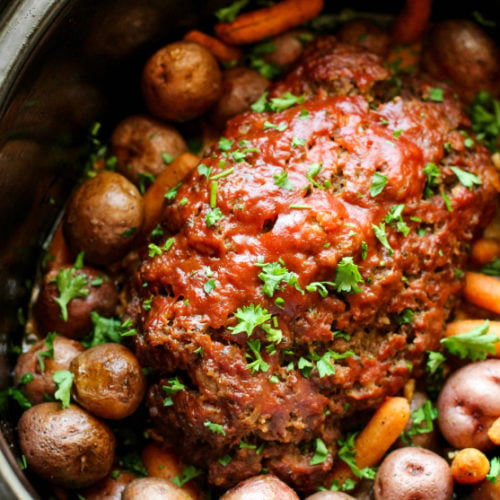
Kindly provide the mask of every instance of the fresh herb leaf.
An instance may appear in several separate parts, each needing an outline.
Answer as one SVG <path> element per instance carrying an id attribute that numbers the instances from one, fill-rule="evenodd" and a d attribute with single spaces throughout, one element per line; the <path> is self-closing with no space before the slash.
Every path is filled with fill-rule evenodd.
<path id="1" fill-rule="evenodd" d="M 185 389 L 185 385 L 177 378 L 179 377 L 175 377 L 168 380 L 166 385 L 162 385 L 162 389 L 166 392 L 167 396 L 163 401 L 163 406 L 173 406 L 173 401 L 171 397 L 174 393 L 181 391 Z"/>
<path id="2" fill-rule="evenodd" d="M 255 329 L 270 320 L 272 316 L 268 311 L 260 305 L 251 304 L 248 306 L 243 306 L 242 308 L 238 308 L 234 315 L 238 320 L 238 324 L 233 327 L 228 327 L 232 334 L 246 333 L 249 338 Z"/>
<path id="3" fill-rule="evenodd" d="M 413 321 L 415 312 L 411 309 L 409 308 L 405 308 L 396 318 L 396 323 L 400 325 L 412 323 Z"/>
<path id="4" fill-rule="evenodd" d="M 69 406 L 71 398 L 71 389 L 73 384 L 74 374 L 68 370 L 58 370 L 53 373 L 52 378 L 56 385 L 57 389 L 54 394 L 54 399 L 61 401 L 62 408 L 66 408 Z"/>
<path id="5" fill-rule="evenodd" d="M 498 457 L 493 457 L 490 463 L 490 469 L 486 477 L 487 480 L 494 484 L 496 484 L 498 477 L 500 474 L 500 458 Z"/>
<path id="6" fill-rule="evenodd" d="M 269 105 L 270 110 L 277 112 L 285 110 L 295 105 L 303 103 L 305 99 L 305 95 L 297 96 L 294 95 L 289 92 L 287 92 L 280 97 L 271 98 Z"/>
<path id="7" fill-rule="evenodd" d="M 259 371 L 263 372 L 267 372 L 270 368 L 269 364 L 264 361 L 260 352 L 261 350 L 261 344 L 260 340 L 255 339 L 251 339 L 247 341 L 247 345 L 251 352 L 251 354 L 247 354 L 246 357 L 252 359 L 252 355 L 256 359 L 252 362 L 247 364 L 246 368 L 251 370 L 252 374 L 253 374 Z"/>
<path id="8" fill-rule="evenodd" d="M 294 190 L 294 188 L 288 178 L 288 173 L 286 170 L 282 170 L 282 172 L 278 174 L 273 174 L 274 182 L 275 186 L 281 187 L 288 190 Z"/>
<path id="9" fill-rule="evenodd" d="M 338 443 L 340 447 L 338 453 L 338 457 L 346 463 L 351 469 L 354 474 L 359 478 L 374 479 L 375 475 L 375 469 L 366 467 L 362 469 L 359 469 L 356 463 L 355 452 L 355 441 L 357 433 L 348 434 L 345 440 L 339 440 Z"/>
<path id="10" fill-rule="evenodd" d="M 393 250 L 388 241 L 388 240 L 385 228 L 385 224 L 386 223 L 382 222 L 377 226 L 373 224 L 372 223 L 372 227 L 374 231 L 374 233 L 376 237 L 382 245 L 384 247 L 388 250 L 389 255 L 393 255 Z"/>
<path id="11" fill-rule="evenodd" d="M 287 129 L 288 128 L 288 124 L 284 122 L 279 124 L 274 124 L 266 120 L 264 123 L 263 128 L 264 126 L 264 130 L 274 129 L 278 131 L 283 131 Z"/>
<path id="12" fill-rule="evenodd" d="M 369 191 L 370 195 L 370 196 L 375 197 L 381 193 L 387 184 L 388 180 L 387 176 L 384 175 L 378 172 L 375 172 L 372 179 L 372 183 Z"/>
<path id="13" fill-rule="evenodd" d="M 205 218 L 206 223 L 208 227 L 212 227 L 216 225 L 218 221 L 222 219 L 223 215 L 220 209 L 221 208 L 216 207 L 216 208 L 209 210 L 206 215 Z"/>
<path id="14" fill-rule="evenodd" d="M 481 266 L 480 272 L 486 274 L 493 276 L 500 276 L 500 258 L 496 257 L 493 259 L 482 267 Z"/>
<path id="15" fill-rule="evenodd" d="M 298 275 L 294 272 L 290 272 L 281 262 L 272 262 L 268 263 L 257 263 L 255 264 L 263 269 L 257 276 L 264 282 L 262 289 L 263 293 L 269 297 L 273 297 L 275 292 L 282 289 L 282 284 L 287 284 L 295 288 L 299 291 L 303 292 L 298 282 Z"/>
<path id="16" fill-rule="evenodd" d="M 462 359 L 468 358 L 474 361 L 483 360 L 487 358 L 488 354 L 496 354 L 496 348 L 495 343 L 499 341 L 495 333 L 487 333 L 489 329 L 489 321 L 485 320 L 482 324 L 465 333 L 452 336 L 447 338 L 441 339 L 441 343 L 446 347 L 449 352 L 458 356 Z"/>
<path id="17" fill-rule="evenodd" d="M 364 280 L 360 273 L 357 265 L 353 261 L 353 256 L 344 256 L 337 265 L 335 278 L 334 282 L 334 286 L 337 292 L 344 293 L 358 293 L 362 291 L 358 284 L 360 283 L 364 283 Z"/>
<path id="18" fill-rule="evenodd" d="M 198 165 L 197 170 L 200 175 L 204 176 L 208 179 L 211 173 L 212 167 L 208 167 L 206 164 L 202 163 Z"/>
<path id="19" fill-rule="evenodd" d="M 248 4 L 250 0 L 236 0 L 230 4 L 217 10 L 215 13 L 215 15 L 220 22 L 230 22 L 234 21 L 242 9 Z"/>
<path id="20" fill-rule="evenodd" d="M 88 287 L 88 277 L 82 273 L 78 273 L 76 268 L 64 268 L 60 270 L 54 279 L 60 296 L 54 298 L 60 309 L 61 313 L 60 317 L 64 321 L 68 321 L 68 309 L 67 307 L 70 301 L 76 298 L 86 297 L 89 295 L 90 291 Z"/>
<path id="21" fill-rule="evenodd" d="M 329 454 L 328 450 L 323 440 L 319 438 L 314 439 L 314 447 L 315 449 L 314 454 L 310 461 L 310 465 L 316 465 L 324 463 L 327 459 Z"/>
<path id="22" fill-rule="evenodd" d="M 176 475 L 172 480 L 173 483 L 180 487 L 181 487 L 188 482 L 193 479 L 203 474 L 203 470 L 191 465 L 185 466 L 182 472 L 182 475 Z"/>
<path id="23" fill-rule="evenodd" d="M 335 283 L 327 281 L 323 281 L 321 282 L 312 282 L 306 286 L 306 291 L 309 292 L 318 292 L 320 296 L 324 298 L 328 295 L 328 289 L 325 287 L 328 286 L 335 287 Z"/>
<path id="24" fill-rule="evenodd" d="M 207 295 L 211 294 L 212 291 L 215 290 L 217 285 L 215 279 L 211 278 L 208 281 L 203 284 L 203 287 L 204 291 Z"/>
<path id="25" fill-rule="evenodd" d="M 427 178 L 426 183 L 424 190 L 424 195 L 427 197 L 431 197 L 434 193 L 434 189 L 439 183 L 441 172 L 439 168 L 435 163 L 430 162 L 424 167 L 423 171 Z"/>
<path id="26" fill-rule="evenodd" d="M 476 132 L 478 140 L 484 143 L 487 148 L 493 153 L 498 151 L 498 138 L 500 135 L 500 100 L 496 99 L 487 91 L 480 91 L 475 96 L 469 108 L 469 113 L 472 123 L 472 129 Z"/>
<path id="27" fill-rule="evenodd" d="M 444 98 L 444 92 L 442 88 L 432 88 L 430 89 L 429 90 L 429 98 L 431 101 L 438 102 L 443 102 Z"/>
<path id="28" fill-rule="evenodd" d="M 41 372 L 45 372 L 45 363 L 44 358 L 54 358 L 54 341 L 57 335 L 54 331 L 50 333 L 48 333 L 45 339 L 44 344 L 47 349 L 38 352 L 37 357 Z"/>
<path id="29" fill-rule="evenodd" d="M 458 179 L 461 184 L 470 189 L 474 189 L 474 185 L 481 185 L 482 183 L 480 179 L 474 174 L 461 169 L 455 166 L 451 166 L 450 169 L 454 172 Z"/>
<path id="30" fill-rule="evenodd" d="M 206 421 L 205 421 L 203 425 L 208 428 L 211 432 L 225 436 L 226 434 L 225 430 L 223 425 L 212 422 L 208 420 Z"/>
<path id="31" fill-rule="evenodd" d="M 182 185 L 182 182 L 179 182 L 178 184 L 173 187 L 164 195 L 165 199 L 170 200 L 168 201 L 174 200 L 178 193 L 178 191 Z"/>
<path id="32" fill-rule="evenodd" d="M 254 112 L 256 112 L 261 113 L 266 111 L 268 107 L 267 96 L 268 96 L 268 92 L 266 91 L 260 96 L 258 100 L 253 103 L 250 107 Z"/>

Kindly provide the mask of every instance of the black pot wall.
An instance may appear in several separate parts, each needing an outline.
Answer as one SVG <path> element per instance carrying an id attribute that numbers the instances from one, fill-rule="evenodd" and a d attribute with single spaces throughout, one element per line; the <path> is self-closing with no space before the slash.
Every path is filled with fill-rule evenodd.
<path id="1" fill-rule="evenodd" d="M 12 0 L 0 8 L 0 344 L 0 389 L 9 386 L 14 357 L 13 350 L 20 343 L 31 283 L 43 250 L 43 244 L 81 171 L 89 128 L 96 120 L 102 123 L 103 138 L 120 117 L 143 110 L 139 87 L 140 68 L 149 54 L 162 44 L 180 38 L 189 27 L 213 23 L 212 11 L 227 2 L 194 0 L 171 1 L 163 0 L 25 0 Z M 11 410 L 0 414 L 0 499 L 36 499 L 41 486 L 35 483 L 34 490 L 17 464 L 14 430 L 18 414 Z M 472 10 L 479 10 L 487 19 L 498 15 L 500 0 L 478 1 L 462 8 L 455 3 L 435 0 L 434 19 L 469 16 Z M 327 7 L 337 12 L 346 7 L 373 12 L 374 2 L 327 1 Z M 397 12 L 404 4 L 403 0 L 383 2 L 384 12 Z M 499 28 L 492 28 L 491 33 L 497 37 Z"/>

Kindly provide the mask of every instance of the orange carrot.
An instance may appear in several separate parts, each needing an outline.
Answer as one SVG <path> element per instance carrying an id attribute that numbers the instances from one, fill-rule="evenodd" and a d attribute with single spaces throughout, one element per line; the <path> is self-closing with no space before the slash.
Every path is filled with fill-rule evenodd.
<path id="1" fill-rule="evenodd" d="M 166 193 L 184 179 L 184 177 L 199 163 L 199 157 L 190 153 L 182 153 L 160 174 L 147 190 L 143 196 L 145 217 L 143 227 L 143 234 L 147 235 L 151 232 L 160 220 L 164 204 L 164 197 Z"/>
<path id="2" fill-rule="evenodd" d="M 481 266 L 486 264 L 495 258 L 500 257 L 500 241 L 495 238 L 490 238 L 484 237 L 477 240 L 472 244 L 471 253 L 471 257 L 474 263 Z"/>
<path id="3" fill-rule="evenodd" d="M 63 230 L 63 223 L 61 222 L 57 227 L 54 233 L 47 252 L 50 257 L 47 261 L 46 267 L 48 271 L 55 269 L 57 269 L 63 265 L 72 263 L 72 255 L 64 237 Z"/>
<path id="4" fill-rule="evenodd" d="M 488 473 L 490 468 L 490 464 L 488 459 L 484 453 L 477 449 L 473 448 L 466 448 L 459 450 L 453 459 L 451 466 L 452 475 L 455 482 L 462 484 L 474 484 L 483 481 Z"/>
<path id="5" fill-rule="evenodd" d="M 493 422 L 493 423 L 488 430 L 487 434 L 488 434 L 489 439 L 496 445 L 500 445 L 500 417 Z"/>
<path id="6" fill-rule="evenodd" d="M 492 276 L 480 273 L 470 271 L 465 273 L 465 286 L 463 292 L 464 298 L 472 304 L 496 313 L 500 313 L 500 280 Z"/>
<path id="7" fill-rule="evenodd" d="M 355 463 L 359 469 L 376 466 L 391 446 L 398 438 L 403 431 L 410 417 L 410 406 L 406 398 L 402 397 L 388 397 L 377 410 L 366 426 L 357 437 L 355 441 Z M 333 469 L 331 479 L 342 485 L 347 479 L 355 479 L 356 477 L 349 466 L 343 461 L 339 461 Z"/>
<path id="8" fill-rule="evenodd" d="M 218 61 L 222 63 L 229 63 L 236 62 L 242 59 L 243 55 L 242 51 L 236 47 L 228 45 L 216 38 L 197 30 L 191 30 L 184 36 L 184 40 L 195 42 L 207 48 Z"/>
<path id="9" fill-rule="evenodd" d="M 239 15 L 233 22 L 223 22 L 215 25 L 215 33 L 224 42 L 231 45 L 237 45 L 253 43 L 282 33 L 290 29 L 298 26 L 308 21 L 318 15 L 323 8 L 324 4 L 324 0 L 284 0 L 274 5 Z"/>
<path id="10" fill-rule="evenodd" d="M 395 20 L 392 27 L 392 37 L 394 42 L 400 44 L 410 44 L 419 41 L 427 28 L 431 12 L 432 0 L 406 0 L 406 4 Z"/>

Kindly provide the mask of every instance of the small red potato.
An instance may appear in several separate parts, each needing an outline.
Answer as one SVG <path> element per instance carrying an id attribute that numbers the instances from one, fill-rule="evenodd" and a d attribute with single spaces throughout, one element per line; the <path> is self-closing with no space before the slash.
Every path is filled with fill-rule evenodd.
<path id="1" fill-rule="evenodd" d="M 122 257 L 130 250 L 135 238 L 140 231 L 143 222 L 144 214 L 143 200 L 136 186 L 120 174 L 108 171 L 103 171 L 94 177 L 82 183 L 73 194 L 68 205 L 63 228 L 64 234 L 71 249 L 74 253 L 85 252 L 85 261 L 97 266 L 110 264 Z"/>
<path id="2" fill-rule="evenodd" d="M 438 422 L 441 431 L 446 440 L 455 448 L 476 448 L 484 451 L 492 448 L 493 444 L 488 437 L 488 429 L 500 414 L 500 360 L 492 359 L 466 365 L 453 373 L 446 381 L 437 401 L 437 408 L 439 412 Z"/>
<path id="3" fill-rule="evenodd" d="M 421 448 L 405 447 L 396 450 L 387 455 L 380 466 L 375 477 L 374 492 L 376 500 L 412 500 L 417 498 L 421 500 L 448 500 L 452 498 L 453 490 L 453 481 L 449 465 L 442 457 L 433 452 Z"/>
<path id="4" fill-rule="evenodd" d="M 370 20 L 366 19 L 355 19 L 344 24 L 339 31 L 337 35 L 338 39 L 342 42 L 362 47 L 383 57 L 388 53 L 390 41 L 390 37 L 389 33 Z"/>
<path id="5" fill-rule="evenodd" d="M 355 500 L 355 497 L 339 491 L 321 491 L 308 496 L 303 500 Z"/>
<path id="6" fill-rule="evenodd" d="M 215 125 L 222 127 L 228 119 L 249 109 L 251 104 L 258 100 L 269 86 L 270 82 L 256 71 L 245 67 L 234 67 L 223 72 L 222 87 L 222 95 L 213 108 L 210 113 L 210 119 Z"/>
<path id="7" fill-rule="evenodd" d="M 40 289 L 34 308 L 34 313 L 40 333 L 45 334 L 52 332 L 56 332 L 69 338 L 79 339 L 90 333 L 93 327 L 91 313 L 95 311 L 102 316 L 109 317 L 115 314 L 118 301 L 118 292 L 111 278 L 106 274 L 93 268 L 85 266 L 78 270 L 69 265 L 64 265 L 59 268 L 48 272 L 43 278 Z M 59 300 L 67 293 L 67 289 L 74 285 L 76 276 L 80 278 L 81 284 L 79 290 L 64 307 Z"/>
<path id="8" fill-rule="evenodd" d="M 111 343 L 103 343 L 86 350 L 72 360 L 69 370 L 74 374 L 73 389 L 73 396 L 78 403 L 93 414 L 99 417 L 109 419 L 122 419 L 134 413 L 142 401 L 146 388 L 146 381 L 137 358 L 134 353 L 121 344 Z"/>
<path id="9" fill-rule="evenodd" d="M 138 476 L 132 473 L 127 471 L 113 470 L 111 474 L 88 488 L 82 491 L 82 495 L 85 500 L 122 500 L 122 493 L 126 486 L 133 480 L 138 478 Z"/>
<path id="10" fill-rule="evenodd" d="M 192 496 L 187 492 L 168 480 L 156 477 L 148 477 L 146 478 L 140 478 L 130 482 L 123 491 L 122 500 L 192 500 L 196 497 Z"/>
<path id="11" fill-rule="evenodd" d="M 302 31 L 290 31 L 272 38 L 271 40 L 274 50 L 271 51 L 263 56 L 264 60 L 267 62 L 283 68 L 286 68 L 296 61 L 302 54 L 306 45 L 303 40 L 312 39 L 313 35 L 310 33 Z"/>
<path id="12" fill-rule="evenodd" d="M 117 170 L 135 184 L 140 186 L 141 176 L 157 176 L 179 155 L 187 151 L 187 145 L 180 133 L 172 126 L 147 115 L 133 115 L 122 120 L 115 128 L 110 139 L 111 151 L 117 158 Z"/>
<path id="13" fill-rule="evenodd" d="M 241 482 L 226 492 L 221 498 L 221 500 L 248 500 L 253 499 L 280 500 L 299 500 L 298 495 L 286 484 L 274 475 L 266 474 L 252 477 Z"/>
<path id="14" fill-rule="evenodd" d="M 209 50 L 197 43 L 183 40 L 169 44 L 159 50 L 149 58 L 144 68 L 142 78 L 142 91 L 144 99 L 149 110 L 154 116 L 164 120 L 179 122 L 191 120 L 201 115 L 211 107 L 219 98 L 221 94 L 221 72 L 216 60 Z"/>
<path id="15" fill-rule="evenodd" d="M 34 377 L 32 381 L 22 386 L 21 390 L 32 404 L 37 404 L 46 401 L 46 397 L 52 396 L 56 390 L 56 386 L 52 378 L 53 373 L 60 370 L 68 370 L 72 359 L 84 351 L 84 347 L 77 341 L 56 335 L 48 346 L 45 339 L 41 340 L 32 346 L 30 350 L 20 355 L 17 361 L 14 372 L 14 382 L 17 386 L 24 374 L 30 374 Z M 53 350 L 53 356 L 41 354 L 42 352 L 50 353 L 51 343 Z M 40 357 L 42 365 L 40 363 Z"/>
<path id="16" fill-rule="evenodd" d="M 28 467 L 45 480 L 62 487 L 72 489 L 87 487 L 106 476 L 111 470 L 114 458 L 115 438 L 110 429 L 102 422 L 74 404 L 62 410 L 60 403 L 46 402 L 31 407 L 23 413 L 18 423 L 18 432 L 20 448 L 28 463 Z"/>
<path id="17" fill-rule="evenodd" d="M 478 25 L 466 20 L 452 19 L 436 23 L 428 34 L 422 53 L 422 63 L 424 68 L 439 79 L 451 81 L 455 86 L 463 98 L 470 101 L 479 90 L 487 90 L 497 96 L 500 89 L 499 81 L 500 71 L 500 56 L 498 48 L 493 40 Z"/>

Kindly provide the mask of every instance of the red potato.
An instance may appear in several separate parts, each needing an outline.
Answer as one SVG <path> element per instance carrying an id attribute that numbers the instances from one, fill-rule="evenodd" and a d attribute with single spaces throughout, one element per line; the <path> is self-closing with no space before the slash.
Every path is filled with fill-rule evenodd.
<path id="1" fill-rule="evenodd" d="M 104 343 L 88 349 L 73 359 L 70 365 L 70 371 L 74 374 L 73 394 L 76 401 L 91 413 L 99 417 L 109 419 L 122 419 L 136 411 L 142 400 L 146 390 L 146 381 L 137 358 L 132 351 L 120 344 L 110 343 Z"/>
<path id="2" fill-rule="evenodd" d="M 85 500 L 121 500 L 123 491 L 130 482 L 139 477 L 132 473 L 127 471 L 113 470 L 111 474 L 88 488 L 82 491 L 82 495 Z"/>
<path id="3" fill-rule="evenodd" d="M 263 56 L 263 59 L 267 62 L 283 68 L 287 68 L 299 58 L 303 52 L 306 44 L 301 40 L 315 37 L 312 34 L 305 31 L 289 31 L 271 39 L 273 50 Z"/>
<path id="4" fill-rule="evenodd" d="M 34 406 L 25 411 L 18 422 L 18 432 L 20 448 L 27 461 L 28 467 L 46 481 L 70 489 L 87 487 L 108 475 L 111 469 L 114 458 L 115 439 L 110 429 L 105 424 L 74 404 L 62 410 L 60 403 L 46 402 Z"/>
<path id="5" fill-rule="evenodd" d="M 122 500 L 193 500 L 194 497 L 192 496 L 184 490 L 167 480 L 156 477 L 149 477 L 145 478 L 140 478 L 133 481 L 127 485 L 122 494 Z"/>
<path id="6" fill-rule="evenodd" d="M 449 465 L 442 457 L 433 452 L 421 448 L 405 447 L 396 450 L 387 455 L 377 471 L 374 487 L 375 500 L 412 500 L 417 498 L 421 500 L 450 500 L 453 494 L 453 481 Z"/>
<path id="7" fill-rule="evenodd" d="M 108 171 L 102 171 L 94 177 L 82 183 L 73 194 L 67 208 L 63 228 L 66 239 L 70 247 L 75 254 L 84 251 L 86 262 L 97 266 L 110 264 L 122 257 L 130 250 L 143 223 L 144 215 L 144 210 L 142 197 L 134 184 L 120 174 Z"/>
<path id="8" fill-rule="evenodd" d="M 492 448 L 493 444 L 488 437 L 488 430 L 493 422 L 500 416 L 500 360 L 491 359 L 466 365 L 453 373 L 447 380 L 438 398 L 437 407 L 439 414 L 438 420 L 440 429 L 446 440 L 456 448 L 476 448 L 484 451 Z"/>
<path id="9" fill-rule="evenodd" d="M 148 176 L 156 177 L 167 167 L 169 163 L 182 153 L 186 152 L 188 148 L 181 134 L 172 126 L 147 115 L 133 115 L 124 119 L 115 127 L 110 140 L 111 152 L 117 157 L 117 169 L 122 174 L 137 185 L 141 183 L 141 177 Z"/>
<path id="10" fill-rule="evenodd" d="M 60 370 L 68 370 L 71 362 L 77 355 L 84 351 L 84 347 L 77 341 L 68 339 L 61 336 L 55 336 L 51 342 L 47 339 L 41 340 L 32 346 L 30 350 L 20 355 L 17 361 L 14 372 L 14 382 L 17 386 L 24 374 L 30 374 L 34 377 L 32 381 L 26 384 L 21 387 L 22 391 L 32 404 L 42 403 L 48 397 L 52 396 L 56 390 L 56 385 L 52 378 L 53 373 Z M 53 351 L 52 357 L 41 353 L 49 354 L 52 347 Z"/>
<path id="11" fill-rule="evenodd" d="M 149 111 L 158 118 L 178 122 L 183 122 L 191 120 L 201 115 L 211 107 L 219 98 L 221 94 L 221 72 L 216 60 L 209 50 L 197 43 L 185 40 L 172 43 L 160 49 L 150 57 L 144 68 L 142 78 L 142 93 Z"/>
<path id="12" fill-rule="evenodd" d="M 444 20 L 435 24 L 428 34 L 422 53 L 422 64 L 425 69 L 438 78 L 451 81 L 457 89 L 462 97 L 470 101 L 479 90 L 487 90 L 497 96 L 500 90 L 500 59 L 499 50 L 494 41 L 478 25 L 466 20 Z"/>
<path id="13" fill-rule="evenodd" d="M 79 339 L 91 332 L 93 325 L 91 317 L 92 312 L 97 312 L 102 316 L 109 317 L 115 314 L 118 301 L 118 292 L 111 278 L 106 274 L 88 266 L 76 269 L 69 265 L 64 265 L 59 268 L 48 272 L 44 277 L 40 287 L 40 291 L 34 306 L 34 313 L 39 331 L 43 334 L 51 332 L 56 332 L 69 338 Z M 81 284 L 78 293 L 73 293 L 71 299 L 65 306 L 66 300 L 61 304 L 61 300 L 65 297 L 69 289 L 74 286 L 77 276 Z"/>
<path id="14" fill-rule="evenodd" d="M 275 476 L 268 474 L 252 477 L 241 482 L 226 492 L 221 498 L 221 500 L 248 500 L 253 499 L 280 500 L 299 500 L 298 495 L 287 485 Z"/>

